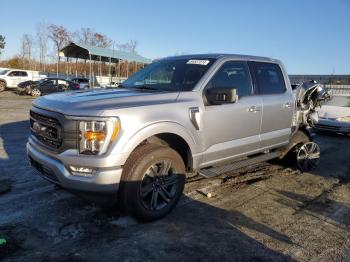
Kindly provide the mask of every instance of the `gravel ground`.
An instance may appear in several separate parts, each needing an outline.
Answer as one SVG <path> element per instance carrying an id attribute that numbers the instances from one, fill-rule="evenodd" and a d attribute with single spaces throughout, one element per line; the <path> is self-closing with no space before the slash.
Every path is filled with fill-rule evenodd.
<path id="1" fill-rule="evenodd" d="M 28 97 L 21 97 L 9 92 L 2 92 L 0 96 L 0 238 L 6 239 L 7 243 L 0 246 L 0 260 L 9 261 L 160 261 L 282 261 L 350 261 L 350 138 L 346 137 L 318 135 L 316 139 L 321 147 L 322 157 L 320 167 L 311 173 L 303 173 L 278 164 L 266 163 L 223 176 L 211 179 L 191 178 L 186 185 L 185 193 L 178 206 L 169 216 L 156 222 L 143 224 L 120 214 L 118 210 L 108 210 L 87 202 L 67 192 L 52 185 L 36 175 L 26 162 L 25 145 L 28 134 L 28 112 L 32 99 Z M 205 193 L 212 193 L 212 198 L 206 198 Z"/>

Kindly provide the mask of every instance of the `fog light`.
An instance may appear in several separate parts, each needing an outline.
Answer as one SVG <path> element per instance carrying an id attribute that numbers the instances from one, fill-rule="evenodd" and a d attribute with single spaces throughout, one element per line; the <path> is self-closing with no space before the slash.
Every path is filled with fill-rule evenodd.
<path id="1" fill-rule="evenodd" d="M 85 167 L 81 167 L 72 166 L 68 167 L 70 168 L 72 174 L 78 176 L 89 177 L 93 176 L 94 170 L 95 169 Z"/>

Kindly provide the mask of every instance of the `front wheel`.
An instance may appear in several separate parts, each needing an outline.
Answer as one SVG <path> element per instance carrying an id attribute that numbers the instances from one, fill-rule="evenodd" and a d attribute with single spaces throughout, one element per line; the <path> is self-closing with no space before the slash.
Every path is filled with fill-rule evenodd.
<path id="1" fill-rule="evenodd" d="M 183 160 L 177 152 L 169 147 L 149 144 L 147 144 L 136 149 L 131 155 L 124 166 L 121 180 L 120 191 L 120 199 L 126 211 L 140 220 L 149 221 L 158 219 L 166 215 L 174 208 L 182 194 L 184 188 L 185 178 L 185 168 Z"/>
<path id="2" fill-rule="evenodd" d="M 38 97 L 41 96 L 41 91 L 39 89 L 35 88 L 31 91 L 31 95 L 34 97 Z"/>

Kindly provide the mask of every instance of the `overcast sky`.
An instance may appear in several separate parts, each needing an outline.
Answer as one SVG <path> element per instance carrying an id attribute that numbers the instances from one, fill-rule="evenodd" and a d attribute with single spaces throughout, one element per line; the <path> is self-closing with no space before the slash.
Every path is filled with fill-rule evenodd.
<path id="1" fill-rule="evenodd" d="M 8 58 L 19 53 L 21 38 L 26 33 L 34 35 L 37 24 L 44 21 L 49 24 L 63 25 L 71 31 L 75 31 L 82 27 L 90 27 L 106 35 L 118 43 L 122 43 L 132 39 L 139 40 L 138 52 L 148 58 L 155 58 L 184 53 L 232 53 L 268 56 L 282 60 L 290 74 L 350 74 L 350 0 L 273 0 L 211 1 L 207 0 L 139 1 L 109 1 L 105 0 L 91 1 L 75 0 L 45 1 L 35 0 L 23 1 L 3 1 L 1 5 L 0 26 L 0 33 L 6 37 L 7 46 L 1 59 Z"/>

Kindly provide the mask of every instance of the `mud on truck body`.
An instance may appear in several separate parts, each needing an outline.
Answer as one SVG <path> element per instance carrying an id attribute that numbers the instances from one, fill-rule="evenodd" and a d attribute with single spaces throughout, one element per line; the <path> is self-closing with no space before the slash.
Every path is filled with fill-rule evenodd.
<path id="1" fill-rule="evenodd" d="M 74 192 L 109 195 L 111 199 L 118 199 L 124 209 L 133 216 L 148 221 L 157 219 L 167 214 L 174 208 L 182 193 L 187 175 L 196 173 L 207 178 L 230 172 L 238 168 L 268 160 L 293 155 L 299 169 L 306 170 L 317 166 L 319 159 L 319 147 L 312 141 L 307 130 L 316 120 L 314 111 L 328 95 L 318 84 L 303 85 L 293 92 L 287 74 L 280 60 L 261 57 L 219 54 L 206 54 L 171 57 L 159 60 L 137 72 L 116 89 L 88 90 L 51 95 L 38 98 L 33 103 L 30 115 L 31 133 L 27 145 L 28 159 L 40 175 L 51 182 Z"/>

